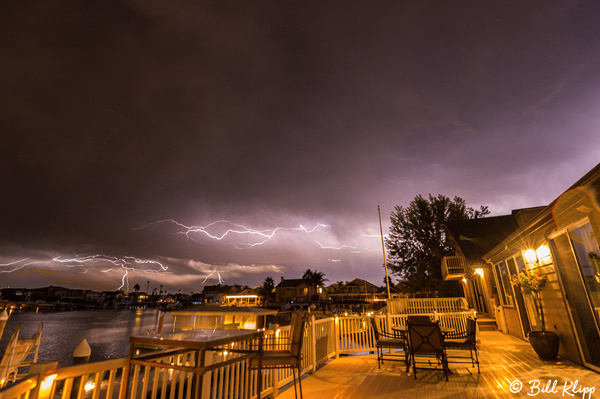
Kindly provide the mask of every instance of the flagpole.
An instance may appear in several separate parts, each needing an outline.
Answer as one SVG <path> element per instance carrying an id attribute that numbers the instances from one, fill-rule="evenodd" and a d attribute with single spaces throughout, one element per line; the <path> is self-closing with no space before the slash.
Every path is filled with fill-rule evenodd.
<path id="1" fill-rule="evenodd" d="M 388 300 L 391 300 L 391 297 L 389 283 L 388 271 L 386 257 L 385 251 L 385 247 L 383 235 L 381 217 L 380 206 L 378 205 L 379 222 L 380 226 L 380 230 L 383 253 L 385 271 L 386 283 L 388 295 Z"/>

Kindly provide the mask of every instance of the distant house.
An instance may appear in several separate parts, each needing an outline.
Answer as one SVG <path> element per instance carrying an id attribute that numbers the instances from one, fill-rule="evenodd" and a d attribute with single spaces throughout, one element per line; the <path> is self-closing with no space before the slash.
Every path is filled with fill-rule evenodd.
<path id="1" fill-rule="evenodd" d="M 355 279 L 342 285 L 334 292 L 329 294 L 332 306 L 338 309 L 343 309 L 359 311 L 375 310 L 385 304 L 385 297 L 387 297 L 387 290 L 384 296 L 380 295 L 381 291 L 380 287 L 376 286 L 368 281 L 356 278 Z"/>
<path id="2" fill-rule="evenodd" d="M 28 289 L 24 288 L 3 288 L 1 291 L 2 295 L 2 299 L 14 302 L 23 302 L 30 301 L 30 293 Z"/>
<path id="3" fill-rule="evenodd" d="M 230 286 L 232 285 L 223 285 L 219 284 L 215 285 L 204 286 L 203 293 L 204 303 L 209 304 L 207 303 L 225 304 L 225 297 L 228 295 L 238 294 L 244 290 L 244 288 L 238 285 Z"/>
<path id="4" fill-rule="evenodd" d="M 327 296 L 326 297 L 325 289 L 321 286 L 314 287 L 310 283 L 303 279 L 285 279 L 281 276 L 281 282 L 275 287 L 276 299 L 276 303 L 280 305 L 291 304 L 307 304 L 316 301 L 321 301 L 326 300 Z"/>

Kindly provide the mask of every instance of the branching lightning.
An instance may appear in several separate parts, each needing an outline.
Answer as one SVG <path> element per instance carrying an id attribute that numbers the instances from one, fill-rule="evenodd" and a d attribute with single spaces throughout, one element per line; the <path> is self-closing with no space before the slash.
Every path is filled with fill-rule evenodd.
<path id="1" fill-rule="evenodd" d="M 128 275 L 130 271 L 136 271 L 158 273 L 167 271 L 168 267 L 157 261 L 153 260 L 142 259 L 130 256 L 117 257 L 99 254 L 84 256 L 76 256 L 68 258 L 63 258 L 59 256 L 45 260 L 39 260 L 31 261 L 27 258 L 7 263 L 0 264 L 0 273 L 11 273 L 32 265 L 47 265 L 51 266 L 57 263 L 71 268 L 80 267 L 102 267 L 108 264 L 112 267 L 99 271 L 106 273 L 118 268 L 124 271 L 121 280 L 121 285 L 116 289 L 120 289 L 126 286 L 129 291 Z M 153 265 L 155 268 L 138 268 L 142 265 Z M 87 273 L 87 269 L 82 272 Z"/>
<path id="2" fill-rule="evenodd" d="M 206 276 L 202 283 L 203 284 L 205 284 L 208 279 L 216 273 L 217 274 L 218 284 L 223 284 L 224 282 L 224 281 L 221 277 L 219 272 L 217 270 L 213 270 L 210 274 Z"/>
<path id="3" fill-rule="evenodd" d="M 14 266 L 14 268 L 7 270 L 3 270 L 5 269 L 0 270 L 0 273 L 11 273 L 21 269 L 28 266 L 35 264 L 42 263 L 41 261 L 36 261 L 26 262 L 31 258 L 25 258 L 20 260 L 3 264 L 0 264 L 0 267 L 13 266 Z"/>
<path id="4" fill-rule="evenodd" d="M 102 265 L 106 262 L 115 266 L 105 270 L 101 270 L 101 272 L 108 272 L 113 270 L 118 267 L 124 270 L 124 273 L 121 280 L 121 285 L 116 289 L 120 289 L 124 287 L 124 285 L 129 292 L 129 286 L 128 275 L 130 271 L 137 271 L 158 273 L 167 271 L 168 267 L 157 261 L 153 260 L 141 259 L 130 256 L 117 257 L 100 254 L 84 256 L 81 257 L 77 256 L 71 258 L 63 259 L 60 257 L 53 258 L 52 261 L 64 264 L 69 267 L 90 266 Z M 158 266 L 158 268 L 150 269 L 140 269 L 133 267 L 136 265 L 153 265 Z"/>
<path id="5" fill-rule="evenodd" d="M 251 243 L 240 243 L 236 245 L 238 249 L 250 248 L 264 244 L 273 238 L 279 231 L 302 231 L 309 234 L 321 228 L 329 228 L 330 226 L 320 223 L 311 228 L 300 225 L 297 227 L 277 227 L 269 229 L 258 230 L 226 220 L 220 220 L 212 222 L 204 226 L 188 226 L 172 219 L 166 219 L 151 223 L 134 229 L 137 230 L 144 229 L 157 224 L 172 224 L 182 229 L 178 234 L 185 235 L 188 239 L 198 242 L 194 235 L 199 234 L 218 241 L 222 240 L 231 235 L 245 235 L 256 236 L 258 241 Z M 229 226 L 225 231 L 219 234 L 213 232 L 214 229 L 224 225 Z"/>

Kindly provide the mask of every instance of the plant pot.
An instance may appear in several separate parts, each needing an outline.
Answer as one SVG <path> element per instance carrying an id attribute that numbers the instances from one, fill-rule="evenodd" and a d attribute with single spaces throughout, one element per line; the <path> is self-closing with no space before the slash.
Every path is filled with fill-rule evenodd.
<path id="1" fill-rule="evenodd" d="M 559 338 L 557 334 L 553 332 L 549 331 L 531 331 L 528 336 L 531 345 L 540 358 L 544 360 L 553 360 L 557 358 L 559 347 Z"/>

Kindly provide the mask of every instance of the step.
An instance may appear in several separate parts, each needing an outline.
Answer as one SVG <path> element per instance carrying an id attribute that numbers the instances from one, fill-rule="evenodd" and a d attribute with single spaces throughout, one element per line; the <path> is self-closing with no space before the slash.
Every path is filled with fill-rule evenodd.
<path id="1" fill-rule="evenodd" d="M 495 319 L 485 317 L 487 318 L 478 318 L 477 320 L 477 324 L 479 328 L 480 331 L 497 331 L 498 329 Z"/>

